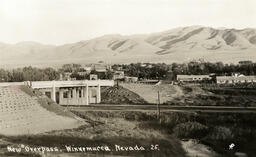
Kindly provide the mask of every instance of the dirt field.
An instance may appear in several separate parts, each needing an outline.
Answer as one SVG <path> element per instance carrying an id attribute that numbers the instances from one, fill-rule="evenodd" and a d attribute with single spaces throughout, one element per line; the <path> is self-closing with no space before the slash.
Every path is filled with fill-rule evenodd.
<path id="1" fill-rule="evenodd" d="M 149 103 L 154 104 L 158 103 L 158 91 L 160 91 L 160 103 L 166 103 L 169 101 L 173 100 L 173 99 L 181 96 L 184 95 L 183 91 L 179 86 L 175 85 L 165 84 L 161 84 L 157 86 L 156 85 L 144 84 L 126 83 L 125 83 L 120 84 L 120 85 L 136 93 L 143 98 Z"/>

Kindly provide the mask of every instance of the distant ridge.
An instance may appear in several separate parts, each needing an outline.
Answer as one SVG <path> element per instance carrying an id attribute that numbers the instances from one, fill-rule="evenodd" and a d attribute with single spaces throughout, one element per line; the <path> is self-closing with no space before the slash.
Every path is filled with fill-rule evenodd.
<path id="1" fill-rule="evenodd" d="M 75 62 L 80 63 L 95 63 L 99 61 L 103 61 L 107 63 L 120 63 L 143 62 L 164 62 L 168 63 L 175 62 L 182 62 L 202 58 L 209 61 L 237 62 L 241 60 L 256 60 L 256 29 L 249 28 L 243 29 L 234 29 L 222 28 L 218 29 L 209 27 L 195 26 L 188 27 L 182 27 L 162 32 L 154 33 L 145 35 L 141 34 L 137 35 L 124 36 L 117 34 L 111 35 L 107 35 L 89 40 L 82 41 L 75 43 L 57 46 L 53 45 L 45 45 L 35 42 L 22 42 L 15 44 L 10 44 L 0 43 L 0 65 L 13 65 L 18 64 L 27 65 L 37 65 L 44 64 L 49 65 Z"/>

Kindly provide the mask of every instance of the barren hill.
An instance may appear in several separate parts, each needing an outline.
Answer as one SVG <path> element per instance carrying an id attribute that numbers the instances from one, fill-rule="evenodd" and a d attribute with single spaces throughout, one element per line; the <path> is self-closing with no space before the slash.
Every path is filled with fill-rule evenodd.
<path id="1" fill-rule="evenodd" d="M 104 61 L 108 63 L 120 63 L 143 62 L 164 62 L 168 63 L 173 62 L 179 62 L 188 61 L 194 59 L 203 58 L 207 61 L 213 61 L 236 62 L 242 60 L 255 60 L 256 58 L 255 52 L 256 48 L 256 29 L 249 28 L 240 30 L 234 29 L 218 29 L 207 27 L 195 26 L 172 29 L 162 32 L 143 35 L 133 35 L 129 36 L 115 35 L 107 35 L 93 39 L 70 44 L 60 45 L 61 46 L 45 45 L 34 42 L 23 42 L 12 45 L 10 44 L 0 43 L 0 63 L 5 64 L 48 64 L 59 64 L 71 62 L 85 63 L 91 63 L 100 61 Z"/>

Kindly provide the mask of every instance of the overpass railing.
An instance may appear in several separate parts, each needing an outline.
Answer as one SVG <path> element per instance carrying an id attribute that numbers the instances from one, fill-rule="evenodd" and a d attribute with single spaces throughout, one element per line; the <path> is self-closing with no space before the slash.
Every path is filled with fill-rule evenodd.
<path id="1" fill-rule="evenodd" d="M 87 86 L 114 86 L 114 81 L 112 80 L 76 80 L 74 81 L 33 81 L 30 83 L 30 87 L 35 89 L 36 88 L 44 88 L 61 87 L 70 87 Z"/>

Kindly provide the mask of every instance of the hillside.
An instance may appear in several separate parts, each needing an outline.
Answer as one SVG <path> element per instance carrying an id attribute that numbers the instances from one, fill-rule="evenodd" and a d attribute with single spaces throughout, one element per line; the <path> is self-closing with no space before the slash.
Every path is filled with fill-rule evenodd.
<path id="1" fill-rule="evenodd" d="M 2 65 L 25 64 L 41 65 L 46 64 L 61 64 L 71 62 L 83 63 L 84 62 L 91 63 L 100 61 L 104 61 L 108 63 L 119 63 L 142 62 L 164 62 L 168 63 L 173 62 L 182 62 L 194 59 L 203 58 L 207 61 L 213 61 L 236 62 L 242 60 L 255 60 L 256 58 L 255 52 L 256 48 L 256 29 L 249 28 L 240 30 L 234 29 L 218 29 L 207 27 L 195 26 L 172 29 L 162 32 L 143 35 L 133 35 L 129 36 L 115 35 L 107 35 L 89 40 L 57 46 L 53 45 L 45 45 L 34 42 L 23 42 L 11 45 L 11 44 L 0 43 L 0 52 L 1 56 L 0 61 Z"/>

